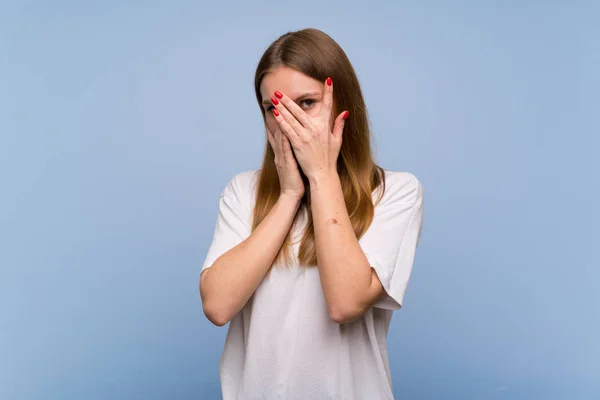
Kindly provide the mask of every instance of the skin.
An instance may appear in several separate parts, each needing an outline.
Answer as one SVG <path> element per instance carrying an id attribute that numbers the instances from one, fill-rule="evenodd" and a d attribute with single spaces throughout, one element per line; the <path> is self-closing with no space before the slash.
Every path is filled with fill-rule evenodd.
<path id="1" fill-rule="evenodd" d="M 345 111 L 332 120 L 333 87 L 287 67 L 280 67 L 264 76 L 260 89 L 266 114 L 267 138 L 275 153 L 275 161 L 281 185 L 281 195 L 274 208 L 247 239 L 223 255 L 201 274 L 200 290 L 205 314 L 215 325 L 223 325 L 241 310 L 261 282 L 275 258 L 290 228 L 305 190 L 300 174 L 300 168 L 308 178 L 311 201 L 311 210 L 315 229 L 316 249 L 321 283 L 331 319 L 338 323 L 348 323 L 360 317 L 385 294 L 380 281 L 359 245 L 346 208 L 336 163 L 342 141 Z M 275 91 L 279 92 L 281 98 L 275 97 Z"/>
<path id="2" fill-rule="evenodd" d="M 341 113 L 334 120 L 332 116 L 334 87 L 326 82 L 320 82 L 297 71 L 284 67 L 276 70 L 264 78 L 261 90 L 263 97 L 277 90 L 283 95 L 276 101 L 272 101 L 278 113 L 273 113 L 266 118 L 270 130 L 274 120 L 296 156 L 297 163 L 309 180 L 312 216 L 314 224 L 318 265 L 321 282 L 331 318 L 335 321 L 341 323 L 349 322 L 360 317 L 385 294 L 381 283 L 374 270 L 370 265 L 356 238 L 344 200 L 342 188 L 336 166 L 342 142 L 345 111 Z M 305 92 L 318 92 L 322 93 L 310 107 L 298 101 Z M 295 173 L 290 169 L 290 174 Z"/>

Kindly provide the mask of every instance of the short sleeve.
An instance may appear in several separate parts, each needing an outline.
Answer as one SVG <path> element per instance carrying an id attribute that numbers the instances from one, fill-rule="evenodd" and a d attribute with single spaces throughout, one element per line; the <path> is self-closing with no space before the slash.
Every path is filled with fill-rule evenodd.
<path id="1" fill-rule="evenodd" d="M 222 255 L 246 239 L 251 233 L 251 211 L 247 200 L 250 194 L 248 193 L 249 189 L 243 182 L 243 177 L 237 174 L 228 184 L 220 195 L 218 213 L 214 231 L 213 239 L 202 267 L 202 271 L 212 266 L 215 261 Z"/>
<path id="2" fill-rule="evenodd" d="M 392 310 L 396 310 L 401 308 L 412 270 L 416 250 L 420 237 L 423 218 L 423 192 L 421 184 L 411 173 L 394 173 L 401 175 L 396 175 L 389 184 L 381 201 L 375 207 L 374 218 L 367 231 L 359 241 L 360 245 L 370 264 L 375 270 L 386 293 L 383 299 L 377 302 L 374 307 Z"/>

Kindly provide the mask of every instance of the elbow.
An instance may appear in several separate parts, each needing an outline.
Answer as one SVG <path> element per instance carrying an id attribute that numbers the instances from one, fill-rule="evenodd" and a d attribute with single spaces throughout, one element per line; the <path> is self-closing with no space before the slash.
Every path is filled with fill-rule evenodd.
<path id="1" fill-rule="evenodd" d="M 203 282 L 202 278 L 200 283 L 199 288 L 203 311 L 208 320 L 212 323 L 217 326 L 223 326 L 227 324 L 231 319 L 232 315 L 226 308 L 222 306 L 218 300 L 207 294 Z"/>
<path id="2" fill-rule="evenodd" d="M 205 312 L 205 314 L 208 320 L 216 326 L 221 327 L 225 325 L 229 322 L 229 319 L 225 317 L 218 315 L 212 315 Z"/>
<path id="3" fill-rule="evenodd" d="M 352 322 L 362 316 L 378 301 L 384 297 L 386 293 L 374 269 L 371 269 L 371 283 L 368 288 L 361 292 L 344 295 L 345 299 L 332 302 L 328 302 L 329 306 L 329 313 L 331 320 L 339 324 Z"/>
<path id="4" fill-rule="evenodd" d="M 229 322 L 230 318 L 224 311 L 221 307 L 215 306 L 215 302 L 211 295 L 210 297 L 207 292 L 206 277 L 210 268 L 203 271 L 201 274 L 199 285 L 199 291 L 202 304 L 203 311 L 208 320 L 212 323 L 217 326 L 223 326 Z"/>
<path id="5" fill-rule="evenodd" d="M 221 310 L 217 308 L 211 306 L 203 302 L 203 311 L 208 320 L 215 325 L 220 327 L 225 325 L 231 320 L 231 316 L 225 310 Z"/>
<path id="6" fill-rule="evenodd" d="M 340 305 L 336 306 L 329 306 L 329 315 L 331 320 L 336 323 L 341 324 L 348 323 L 353 321 L 361 317 L 367 310 L 357 305 L 349 305 L 343 306 Z"/>

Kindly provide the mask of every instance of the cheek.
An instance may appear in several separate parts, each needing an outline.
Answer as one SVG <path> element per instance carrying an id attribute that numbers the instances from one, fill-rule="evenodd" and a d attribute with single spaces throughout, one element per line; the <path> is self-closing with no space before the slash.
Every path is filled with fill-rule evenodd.
<path id="1" fill-rule="evenodd" d="M 279 126 L 278 122 L 275 119 L 273 115 L 269 115 L 270 112 L 267 112 L 266 119 L 266 123 L 269 130 L 273 133 L 275 132 L 275 131 Z"/>

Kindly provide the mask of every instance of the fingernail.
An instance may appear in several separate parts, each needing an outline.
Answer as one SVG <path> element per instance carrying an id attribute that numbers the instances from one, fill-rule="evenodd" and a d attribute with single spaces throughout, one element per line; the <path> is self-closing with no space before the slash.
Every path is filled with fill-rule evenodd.
<path id="1" fill-rule="evenodd" d="M 271 100 L 274 105 L 278 105 L 279 103 L 279 102 L 276 98 L 272 97 L 274 98 L 271 98 Z"/>
<path id="2" fill-rule="evenodd" d="M 281 99 L 283 96 L 283 94 L 278 91 L 275 91 L 274 94 L 277 98 Z"/>
<path id="3" fill-rule="evenodd" d="M 332 85 L 332 81 L 331 77 L 328 77 L 326 80 L 327 85 L 330 86 Z"/>
<path id="4" fill-rule="evenodd" d="M 346 111 L 343 117 L 344 121 L 345 120 L 347 119 L 349 115 L 349 111 Z"/>
<path id="5" fill-rule="evenodd" d="M 275 116 L 279 116 L 279 112 L 278 110 L 274 108 L 272 111 Z"/>

